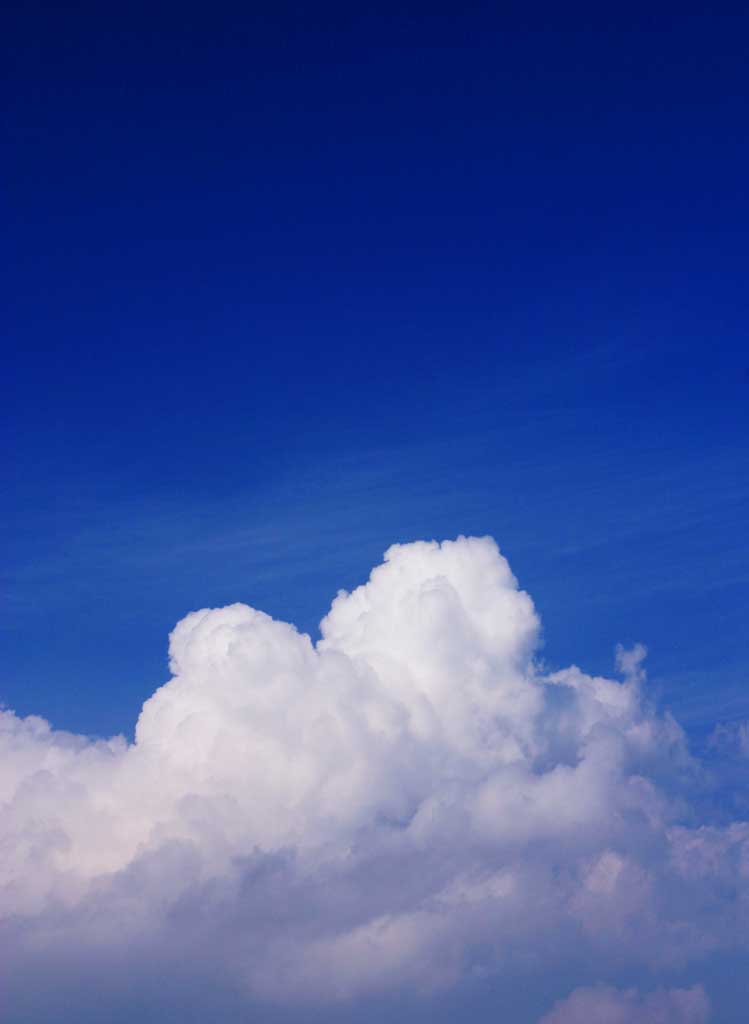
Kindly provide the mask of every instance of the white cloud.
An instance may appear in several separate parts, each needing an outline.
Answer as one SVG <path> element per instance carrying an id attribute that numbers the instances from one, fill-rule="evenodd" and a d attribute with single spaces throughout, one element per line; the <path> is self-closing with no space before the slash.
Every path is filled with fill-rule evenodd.
<path id="1" fill-rule="evenodd" d="M 170 635 L 171 679 L 143 705 L 133 745 L 119 739 L 98 743 L 52 730 L 43 720 L 0 712 L 0 886 L 7 978 L 108 957 L 116 964 L 125 949 L 140 951 L 134 975 L 159 965 L 168 979 L 175 959 L 239 987 L 248 999 L 296 1003 L 348 1000 L 396 991 L 435 992 L 477 976 L 503 976 L 531 964 L 570 969 L 570 947 L 608 979 L 623 966 L 668 972 L 715 952 L 742 949 L 749 915 L 749 825 L 695 821 L 688 797 L 699 770 L 674 719 L 657 714 L 646 697 L 642 647 L 617 652 L 622 681 L 587 675 L 575 666 L 545 677 L 532 660 L 540 627 L 532 604 L 491 539 L 461 538 L 454 542 L 395 545 L 365 585 L 334 600 L 317 646 L 289 625 L 243 605 L 191 613 Z"/>
<path id="2" fill-rule="evenodd" d="M 619 990 L 603 987 L 578 989 L 542 1018 L 539 1024 L 706 1024 L 710 1016 L 709 1000 L 700 985 L 689 989 L 660 990 L 643 996 L 634 990 Z"/>
<path id="3" fill-rule="evenodd" d="M 739 720 L 734 722 L 718 724 L 711 734 L 708 741 L 710 747 L 718 751 L 744 759 L 749 759 L 749 720 Z"/>

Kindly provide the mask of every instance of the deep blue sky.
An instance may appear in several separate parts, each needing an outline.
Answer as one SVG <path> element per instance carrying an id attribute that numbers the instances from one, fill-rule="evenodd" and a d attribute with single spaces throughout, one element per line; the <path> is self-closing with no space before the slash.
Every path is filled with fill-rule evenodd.
<path id="1" fill-rule="evenodd" d="M 494 535 L 543 615 L 548 663 L 610 672 L 615 642 L 646 642 L 654 691 L 699 737 L 715 722 L 749 715 L 746 636 L 749 584 L 747 417 L 747 267 L 749 148 L 746 131 L 748 14 L 719 15 L 659 7 L 478 4 L 461 8 L 335 5 L 24 5 L 12 12 L 4 34 L 7 95 L 3 168 L 7 291 L 2 420 L 7 449 L 0 701 L 78 732 L 130 732 L 142 700 L 166 678 L 167 631 L 191 608 L 243 600 L 313 631 L 337 589 L 361 582 L 390 542 L 480 532 Z"/>

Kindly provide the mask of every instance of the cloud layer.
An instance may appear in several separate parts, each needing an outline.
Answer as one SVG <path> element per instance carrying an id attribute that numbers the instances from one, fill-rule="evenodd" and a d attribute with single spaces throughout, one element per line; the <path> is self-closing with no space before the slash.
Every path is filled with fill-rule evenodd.
<path id="1" fill-rule="evenodd" d="M 170 636 L 171 679 L 143 705 L 133 745 L 120 738 L 102 742 L 55 731 L 41 719 L 0 712 L 0 907 L 8 1020 L 29 1018 L 21 978 L 83 976 L 96 963 L 110 999 L 124 957 L 137 986 L 158 971 L 162 1005 L 171 1006 L 185 971 L 254 1004 L 298 1007 L 341 1004 L 401 992 L 422 997 L 494 977 L 511 992 L 514 978 L 533 971 L 567 978 L 558 998 L 595 968 L 597 981 L 615 982 L 621 970 L 663 977 L 696 970 L 711 957 L 745 952 L 749 913 L 749 823 L 705 820 L 690 798 L 703 777 L 675 720 L 657 712 L 646 697 L 642 648 L 618 652 L 619 680 L 591 676 L 576 667 L 545 675 L 533 659 L 540 635 L 537 615 L 491 538 L 460 538 L 454 542 L 395 545 L 362 588 L 338 595 L 322 624 L 319 642 L 244 604 L 190 613 Z M 544 1024 L 566 1024 L 579 1020 L 704 1022 L 708 1006 L 703 990 L 675 988 L 648 996 L 605 988 L 581 989 L 544 1016 Z"/>

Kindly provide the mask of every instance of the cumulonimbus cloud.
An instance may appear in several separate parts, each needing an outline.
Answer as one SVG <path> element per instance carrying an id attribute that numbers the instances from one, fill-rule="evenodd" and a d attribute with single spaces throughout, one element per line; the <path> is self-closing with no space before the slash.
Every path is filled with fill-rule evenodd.
<path id="1" fill-rule="evenodd" d="M 249 1000 L 294 1003 L 349 1000 L 394 991 L 429 992 L 534 963 L 570 971 L 570 948 L 609 981 L 618 970 L 681 971 L 716 953 L 744 949 L 749 905 L 749 823 L 700 820 L 689 798 L 700 772 L 677 722 L 656 710 L 647 698 L 642 648 L 619 652 L 620 679 L 593 677 L 575 666 L 546 675 L 536 664 L 539 618 L 491 538 L 460 538 L 454 542 L 395 545 L 363 586 L 338 595 L 322 624 L 319 642 L 245 604 L 194 612 L 178 623 L 170 638 L 171 679 L 144 704 L 132 744 L 120 738 L 100 742 L 55 731 L 42 719 L 0 712 L 0 900 L 7 975 L 139 949 L 149 965 L 170 953 L 237 986 Z M 568 1014 L 593 995 L 579 994 L 547 1020 L 578 1020 Z M 702 1021 L 684 1014 L 663 1020 Z"/>

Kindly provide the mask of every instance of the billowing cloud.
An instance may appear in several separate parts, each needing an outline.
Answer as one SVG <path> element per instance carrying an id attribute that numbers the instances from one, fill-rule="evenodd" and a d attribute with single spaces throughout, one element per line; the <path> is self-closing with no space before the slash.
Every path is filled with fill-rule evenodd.
<path id="1" fill-rule="evenodd" d="M 159 974 L 159 999 L 168 1006 L 186 973 L 249 1003 L 292 1006 L 328 1005 L 397 992 L 426 995 L 490 977 L 512 986 L 513 972 L 548 970 L 575 978 L 578 967 L 614 983 L 620 970 L 683 971 L 711 956 L 745 949 L 749 920 L 749 823 L 700 819 L 690 799 L 701 773 L 675 720 L 655 710 L 646 694 L 643 647 L 618 652 L 619 680 L 591 676 L 575 666 L 546 675 L 533 660 L 540 632 L 537 615 L 491 538 L 460 538 L 454 542 L 395 545 L 364 586 L 335 598 L 316 645 L 292 626 L 243 605 L 193 612 L 178 623 L 170 638 L 171 679 L 144 704 L 132 745 L 119 738 L 101 742 L 55 731 L 44 720 L 0 712 L 0 939 L 5 943 L 6 1004 L 23 1020 L 21 982 L 26 976 L 84 977 L 91 964 L 114 978 L 124 961 L 135 984 Z M 639 1020 L 699 1021 L 700 990 L 657 994 L 636 1005 L 684 1007 Z M 636 996 L 596 989 L 576 993 L 546 1020 L 571 1022 L 578 1002 L 598 998 L 628 1008 Z"/>
<path id="2" fill-rule="evenodd" d="M 623 991 L 603 987 L 578 989 L 541 1019 L 540 1024 L 706 1024 L 710 1016 L 709 1000 L 700 985 L 689 989 L 660 990 L 648 995 L 642 995 L 632 989 Z"/>

